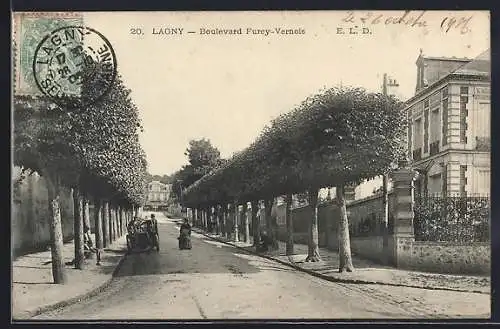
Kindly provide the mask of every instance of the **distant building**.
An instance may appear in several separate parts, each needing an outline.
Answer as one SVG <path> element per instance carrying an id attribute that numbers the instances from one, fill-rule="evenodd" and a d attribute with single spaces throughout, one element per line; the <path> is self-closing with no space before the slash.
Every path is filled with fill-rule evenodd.
<path id="1" fill-rule="evenodd" d="M 169 200 L 171 188 L 171 184 L 164 184 L 159 181 L 153 181 L 147 184 L 147 196 L 146 201 L 144 206 L 144 210 L 155 210 L 166 209 Z"/>
<path id="2" fill-rule="evenodd" d="M 411 160 L 411 166 L 422 174 L 416 184 L 417 193 L 448 195 L 489 195 L 490 182 L 490 57 L 488 49 L 475 59 L 426 57 L 421 52 L 416 62 L 417 68 L 416 94 L 405 103 L 409 122 L 408 137 L 408 147 Z"/>

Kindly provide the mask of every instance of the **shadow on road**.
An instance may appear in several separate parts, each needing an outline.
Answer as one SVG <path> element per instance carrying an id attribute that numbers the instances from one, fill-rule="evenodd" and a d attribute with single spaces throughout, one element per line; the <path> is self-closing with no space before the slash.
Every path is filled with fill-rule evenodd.
<path id="1" fill-rule="evenodd" d="M 279 266 L 273 262 L 251 255 L 246 252 L 197 234 L 192 237 L 192 250 L 178 250 L 178 228 L 180 221 L 171 220 L 170 222 L 159 223 L 160 243 L 160 251 L 152 250 L 148 252 L 129 254 L 115 277 L 121 277 L 145 275 L 180 274 L 227 274 L 240 275 L 256 273 L 263 271 L 294 271 L 293 269 Z"/>
<path id="2" fill-rule="evenodd" d="M 235 256 L 227 246 L 214 251 L 215 247 L 207 245 L 201 245 L 202 241 L 193 241 L 193 249 L 189 250 L 178 250 L 178 248 L 163 248 L 159 253 L 155 251 L 132 254 L 128 255 L 121 269 L 115 277 L 143 275 L 173 274 L 188 273 L 231 273 L 235 274 L 250 273 L 257 273 L 260 269 L 249 264 L 249 261 Z M 206 251 L 211 248 L 211 252 Z"/>

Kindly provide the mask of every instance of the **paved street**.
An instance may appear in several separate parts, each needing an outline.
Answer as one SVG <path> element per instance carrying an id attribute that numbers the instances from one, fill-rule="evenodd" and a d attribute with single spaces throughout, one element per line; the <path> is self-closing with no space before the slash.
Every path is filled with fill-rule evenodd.
<path id="1" fill-rule="evenodd" d="M 460 317 L 489 317 L 489 295 L 374 285 L 332 283 L 309 275 L 260 257 L 247 254 L 197 234 L 193 235 L 192 250 L 179 250 L 177 243 L 178 228 L 175 222 L 158 213 L 161 248 L 159 253 L 155 252 L 128 255 L 113 283 L 102 293 L 96 297 L 50 313 L 39 315 L 36 319 L 199 319 L 304 318 L 430 318 Z"/>

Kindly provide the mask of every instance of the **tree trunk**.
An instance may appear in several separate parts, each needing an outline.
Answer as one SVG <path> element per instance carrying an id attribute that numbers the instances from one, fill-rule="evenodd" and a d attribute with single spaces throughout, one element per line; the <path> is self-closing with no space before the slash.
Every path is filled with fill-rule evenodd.
<path id="1" fill-rule="evenodd" d="M 389 217 L 388 200 L 388 175 L 384 174 L 383 179 L 383 218 L 382 225 L 383 247 L 383 262 L 385 265 L 389 265 L 389 261 L 388 236 L 388 221 Z"/>
<path id="2" fill-rule="evenodd" d="M 287 194 L 286 199 L 285 219 L 286 223 L 287 232 L 286 253 L 287 256 L 295 254 L 294 253 L 293 230 L 292 211 L 291 207 L 292 205 L 292 194 Z"/>
<path id="3" fill-rule="evenodd" d="M 276 250 L 279 250 L 278 236 L 278 232 L 277 215 L 276 216 L 272 216 L 270 217 L 271 221 L 271 226 L 272 244 L 272 248 Z"/>
<path id="4" fill-rule="evenodd" d="M 113 239 L 115 242 L 118 236 L 118 222 L 117 209 L 117 205 L 113 206 Z"/>
<path id="5" fill-rule="evenodd" d="M 84 232 L 91 231 L 90 217 L 89 202 L 88 196 L 84 194 L 83 197 L 83 218 Z"/>
<path id="6" fill-rule="evenodd" d="M 264 200 L 265 204 L 265 219 L 267 235 L 270 237 L 271 241 L 271 249 L 275 250 L 279 250 L 279 245 L 277 239 L 277 231 L 276 233 L 277 228 L 275 224 L 275 220 L 272 217 L 272 207 L 274 202 L 274 198 Z"/>
<path id="7" fill-rule="evenodd" d="M 309 232 L 308 255 L 305 262 L 314 262 L 321 261 L 319 250 L 319 245 L 318 222 L 318 197 L 319 189 L 315 188 L 311 188 L 308 192 L 308 200 L 311 211 L 311 218 L 309 228 Z"/>
<path id="8" fill-rule="evenodd" d="M 260 222 L 257 215 L 258 213 L 259 202 L 257 201 L 253 201 L 251 202 L 252 212 L 252 224 L 253 242 L 253 246 L 257 246 L 257 245 L 260 240 L 260 235 L 259 224 Z"/>
<path id="9" fill-rule="evenodd" d="M 354 269 L 352 262 L 350 243 L 349 228 L 346 207 L 344 185 L 340 185 L 336 187 L 336 197 L 338 206 L 340 211 L 339 232 L 339 272 L 345 272 L 343 271 L 352 272 Z"/>
<path id="10" fill-rule="evenodd" d="M 95 228 L 95 245 L 97 257 L 97 265 L 100 265 L 100 258 L 103 247 L 104 246 L 103 241 L 103 225 L 102 216 L 103 212 L 102 208 L 102 204 L 101 200 L 96 198 L 94 204 L 95 210 L 94 214 Z"/>
<path id="11" fill-rule="evenodd" d="M 212 226 L 211 224 L 212 220 L 212 216 L 211 207 L 207 207 L 206 210 L 206 227 L 208 232 L 212 233 Z"/>
<path id="12" fill-rule="evenodd" d="M 74 237 L 74 267 L 77 269 L 84 269 L 84 222 L 83 215 L 84 211 L 83 206 L 83 195 L 78 188 L 74 188 L 73 191 L 74 213 L 74 229 L 73 233 Z"/>
<path id="13" fill-rule="evenodd" d="M 127 210 L 125 206 L 122 211 L 122 234 L 123 236 L 126 232 L 127 222 Z"/>
<path id="14" fill-rule="evenodd" d="M 227 229 L 226 234 L 228 239 L 232 238 L 231 237 L 231 233 L 233 225 L 234 215 L 233 216 L 234 210 L 234 206 L 231 204 L 228 205 L 227 218 Z"/>
<path id="15" fill-rule="evenodd" d="M 114 227 L 114 240 L 116 241 L 118 237 L 119 233 L 118 213 L 118 206 L 115 205 L 113 209 L 114 223 L 113 221 Z"/>
<path id="16" fill-rule="evenodd" d="M 120 237 L 123 236 L 123 231 L 124 233 L 123 226 L 123 221 L 124 223 L 123 214 L 123 208 L 121 205 L 119 208 L 119 233 Z"/>
<path id="17" fill-rule="evenodd" d="M 85 235 L 88 231 L 88 233 L 90 241 L 89 241 L 92 246 L 91 235 L 90 213 L 89 206 L 89 201 L 88 196 L 84 194 L 83 197 L 83 230 Z M 90 260 L 93 256 L 93 254 L 91 251 L 88 256 Z M 85 237 L 83 241 L 85 242 Z"/>
<path id="18" fill-rule="evenodd" d="M 244 242 L 246 243 L 250 243 L 250 227 L 248 212 L 248 204 L 246 201 L 243 206 L 244 232 Z"/>
<path id="19" fill-rule="evenodd" d="M 107 201 L 103 201 L 102 206 L 102 218 L 103 226 L 103 248 L 104 248 L 108 247 L 110 243 L 109 240 L 109 231 L 110 233 L 109 225 L 110 221 L 109 220 L 109 202 Z"/>
<path id="20" fill-rule="evenodd" d="M 45 175 L 48 187 L 49 214 L 50 216 L 50 233 L 51 251 L 52 275 L 55 284 L 65 284 L 67 281 L 67 277 L 65 269 L 64 259 L 62 250 L 63 248 L 63 236 L 61 218 L 59 196 L 60 198 L 60 187 L 58 177 L 53 178 L 48 175 Z"/>
<path id="21" fill-rule="evenodd" d="M 239 206 L 236 202 L 234 205 L 233 220 L 233 226 L 234 240 L 235 242 L 239 242 L 239 226 L 238 228 L 239 220 L 240 215 L 241 217 Z"/>
<path id="22" fill-rule="evenodd" d="M 222 205 L 218 205 L 217 208 L 217 235 L 221 235 L 223 231 L 223 210 Z"/>
<path id="23" fill-rule="evenodd" d="M 220 227 L 219 212 L 219 208 L 220 207 L 216 206 L 214 208 L 215 229 L 215 234 L 218 235 L 219 235 Z"/>
<path id="24" fill-rule="evenodd" d="M 121 235 L 121 231 L 120 214 L 120 207 L 118 204 L 115 209 L 115 216 L 116 216 L 115 220 L 116 226 L 116 239 L 118 239 Z"/>
<path id="25" fill-rule="evenodd" d="M 227 206 L 228 205 L 225 204 L 221 205 L 220 213 L 221 219 L 221 234 L 224 238 L 226 235 L 226 216 Z"/>
<path id="26" fill-rule="evenodd" d="M 111 245 L 113 242 L 114 241 L 113 236 L 113 205 L 114 204 L 110 203 L 108 209 L 109 217 L 109 244 Z"/>

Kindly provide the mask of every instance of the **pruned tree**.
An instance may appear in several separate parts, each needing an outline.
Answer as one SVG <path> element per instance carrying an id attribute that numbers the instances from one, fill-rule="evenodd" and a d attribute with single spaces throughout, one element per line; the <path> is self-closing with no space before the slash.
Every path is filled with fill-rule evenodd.
<path id="1" fill-rule="evenodd" d="M 184 197 L 187 204 L 194 207 L 205 202 L 226 202 L 233 199 L 244 200 L 273 200 L 276 196 L 292 194 L 307 194 L 311 215 L 309 230 L 309 243 L 308 262 L 321 260 L 318 245 L 318 198 L 319 188 L 336 186 L 336 197 L 341 209 L 342 218 L 339 223 L 340 245 L 340 271 L 353 271 L 350 253 L 348 221 L 345 209 L 345 186 L 369 179 L 387 171 L 393 161 L 403 153 L 405 120 L 402 111 L 402 103 L 394 98 L 375 93 L 369 93 L 360 88 L 341 87 L 329 89 L 309 97 L 292 111 L 279 116 L 267 126 L 257 140 L 246 149 L 235 154 L 226 164 L 200 178 L 187 189 Z"/>
<path id="2" fill-rule="evenodd" d="M 48 188 L 48 199 L 52 264 L 52 272 L 54 283 L 62 284 L 66 283 L 66 275 L 64 266 L 62 249 L 63 245 L 63 238 L 60 207 L 60 195 L 62 186 L 70 186 L 74 184 L 74 178 L 78 173 L 79 164 L 73 155 L 73 151 L 67 125 L 67 117 L 66 113 L 54 105 L 47 99 L 43 97 L 17 96 L 14 99 L 14 164 L 37 172 L 44 177 Z"/>
<path id="3" fill-rule="evenodd" d="M 91 195 L 99 199 L 103 198 L 128 205 L 140 205 L 144 199 L 146 171 L 146 157 L 139 143 L 137 130 L 141 128 L 137 109 L 129 98 L 130 91 L 125 88 L 119 76 L 109 93 L 99 101 L 84 108 L 68 111 L 52 104 L 51 100 L 41 97 L 15 96 L 14 101 L 14 163 L 24 168 L 28 168 L 41 174 L 47 180 L 51 230 L 52 273 L 55 283 L 65 283 L 65 275 L 62 251 L 62 232 L 59 199 L 61 187 L 73 187 L 75 199 L 75 267 L 83 268 L 83 196 Z M 82 87 L 82 94 L 90 95 L 95 85 L 86 85 L 84 80 Z"/>

